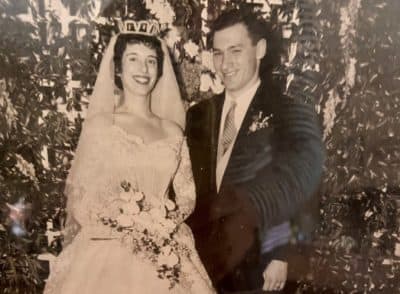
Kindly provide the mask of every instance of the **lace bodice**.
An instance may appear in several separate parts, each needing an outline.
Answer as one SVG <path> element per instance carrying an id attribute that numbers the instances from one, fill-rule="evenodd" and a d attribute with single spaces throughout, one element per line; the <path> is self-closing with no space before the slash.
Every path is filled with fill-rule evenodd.
<path id="1" fill-rule="evenodd" d="M 159 209 L 162 218 L 167 206 L 175 205 L 173 221 L 178 224 L 184 220 L 193 210 L 195 203 L 195 194 L 188 152 L 185 138 L 181 136 L 174 136 L 148 143 L 143 142 L 140 137 L 129 134 L 116 125 L 89 121 L 85 127 L 79 143 L 79 150 L 67 181 L 68 211 L 84 230 L 87 227 L 98 226 L 99 218 L 103 216 L 108 217 L 113 217 L 122 204 L 131 202 L 131 198 L 135 198 L 133 191 L 138 191 L 144 195 L 148 209 Z M 168 197 L 168 190 L 172 181 L 176 194 L 175 203 L 171 203 Z M 129 185 L 131 193 L 127 192 L 125 185 Z"/>

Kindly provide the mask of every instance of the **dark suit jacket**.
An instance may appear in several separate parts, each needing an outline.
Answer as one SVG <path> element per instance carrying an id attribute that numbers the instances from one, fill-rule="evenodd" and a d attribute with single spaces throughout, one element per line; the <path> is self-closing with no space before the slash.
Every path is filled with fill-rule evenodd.
<path id="1" fill-rule="evenodd" d="M 265 83 L 261 83 L 248 109 L 237 137 L 217 197 L 216 178 L 216 170 L 219 129 L 223 103 L 225 95 L 221 94 L 211 99 L 202 101 L 188 110 L 186 131 L 197 193 L 197 201 L 195 211 L 188 221 L 193 231 L 200 257 L 215 284 L 237 266 L 250 248 L 248 243 L 243 245 L 241 235 L 249 236 L 248 232 L 243 233 L 239 228 L 253 230 L 254 238 L 251 242 L 256 243 L 257 231 L 260 235 L 272 226 L 288 220 L 297 213 L 301 206 L 313 195 L 319 184 L 323 166 L 324 154 L 319 123 L 314 109 L 309 105 L 290 99 L 269 87 Z M 268 125 L 250 132 L 251 125 L 257 120 L 260 114 L 262 119 L 272 115 Z M 232 222 L 231 216 L 235 216 Z"/>

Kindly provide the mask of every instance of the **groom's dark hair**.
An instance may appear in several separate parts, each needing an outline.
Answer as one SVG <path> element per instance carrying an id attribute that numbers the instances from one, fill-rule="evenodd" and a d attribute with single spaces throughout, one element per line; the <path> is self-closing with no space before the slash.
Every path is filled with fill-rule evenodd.
<path id="1" fill-rule="evenodd" d="M 283 51 L 282 48 L 282 34 L 278 25 L 265 20 L 260 12 L 256 12 L 252 7 L 246 6 L 242 6 L 239 8 L 229 8 L 221 12 L 221 13 L 213 22 L 210 27 L 210 32 L 208 36 L 209 40 L 208 44 L 212 47 L 215 33 L 222 30 L 233 26 L 237 24 L 243 24 L 246 28 L 253 45 L 256 45 L 259 40 L 263 38 L 267 41 L 267 52 L 264 58 L 262 59 L 260 67 L 260 77 L 265 80 L 271 85 L 272 72 L 275 67 L 280 65 L 280 57 Z"/>
<path id="2" fill-rule="evenodd" d="M 209 35 L 210 44 L 212 45 L 215 32 L 225 29 L 240 23 L 245 26 L 254 45 L 262 38 L 267 38 L 267 33 L 269 30 L 269 24 L 263 19 L 261 15 L 257 14 L 253 9 L 249 8 L 243 8 L 239 9 L 236 8 L 223 11 L 214 21 L 211 26 L 211 29 Z"/>

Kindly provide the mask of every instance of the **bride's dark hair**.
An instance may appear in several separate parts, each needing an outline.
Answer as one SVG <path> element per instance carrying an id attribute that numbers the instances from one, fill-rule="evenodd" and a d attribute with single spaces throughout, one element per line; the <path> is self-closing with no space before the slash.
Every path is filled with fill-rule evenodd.
<path id="1" fill-rule="evenodd" d="M 157 78 L 161 77 L 163 69 L 164 54 L 161 46 L 161 42 L 156 38 L 151 36 L 136 34 L 122 34 L 118 36 L 114 49 L 114 67 L 115 65 L 114 74 L 114 78 L 115 84 L 119 89 L 123 90 L 123 87 L 121 79 L 118 74 L 120 74 L 122 70 L 122 57 L 125 50 L 128 44 L 142 44 L 156 51 L 157 61 Z"/>

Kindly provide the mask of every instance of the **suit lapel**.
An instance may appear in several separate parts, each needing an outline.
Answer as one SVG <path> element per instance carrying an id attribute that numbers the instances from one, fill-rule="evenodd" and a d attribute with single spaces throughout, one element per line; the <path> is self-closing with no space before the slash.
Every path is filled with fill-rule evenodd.
<path id="1" fill-rule="evenodd" d="M 255 94 L 253 99 L 250 104 L 244 118 L 240 128 L 232 150 L 231 156 L 228 163 L 221 183 L 221 188 L 226 180 L 226 176 L 235 164 L 234 165 L 235 161 L 238 154 L 238 150 L 245 144 L 250 144 L 252 143 L 251 139 L 249 142 L 249 129 L 251 125 L 258 115 L 261 110 L 264 115 L 268 115 L 271 110 L 271 100 L 267 92 L 263 83 L 261 83 Z"/>
<path id="2" fill-rule="evenodd" d="M 262 111 L 264 115 L 269 115 L 269 113 L 264 113 L 271 111 L 270 105 L 271 101 L 270 97 L 266 94 L 268 94 L 262 82 L 254 96 L 254 97 L 249 106 L 238 133 L 237 139 L 235 143 L 238 142 L 240 143 L 244 137 L 247 137 L 249 130 L 251 125 L 259 114 L 260 111 Z"/>
<path id="3" fill-rule="evenodd" d="M 210 144 L 211 148 L 210 153 L 211 169 L 211 173 L 212 184 L 216 192 L 216 176 L 217 156 L 218 150 L 219 134 L 221 118 L 222 114 L 222 110 L 225 98 L 225 94 L 223 93 L 218 95 L 214 98 L 212 100 L 210 112 L 210 116 L 211 120 L 208 126 L 211 130 L 212 134 L 211 135 L 211 140 Z"/>

